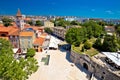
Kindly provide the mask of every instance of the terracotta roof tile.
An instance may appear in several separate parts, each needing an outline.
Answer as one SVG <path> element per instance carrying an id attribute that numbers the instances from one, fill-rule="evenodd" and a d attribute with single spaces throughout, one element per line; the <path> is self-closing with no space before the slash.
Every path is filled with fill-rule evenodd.
<path id="1" fill-rule="evenodd" d="M 45 38 L 43 38 L 39 37 L 41 38 L 36 38 L 34 42 L 34 44 L 41 45 L 42 47 L 43 42 L 44 44 Z"/>
<path id="2" fill-rule="evenodd" d="M 8 33 L 10 34 L 8 35 L 15 35 L 19 36 L 19 30 L 18 29 L 14 29 Z"/>
<path id="3" fill-rule="evenodd" d="M 0 27 L 0 32 L 8 32 L 8 35 L 19 35 L 18 31 L 19 33 L 19 29 L 17 27 L 13 26 L 8 26 L 10 27 Z"/>
<path id="4" fill-rule="evenodd" d="M 20 32 L 20 36 L 33 36 L 34 34 L 34 32 Z"/>
<path id="5" fill-rule="evenodd" d="M 0 27 L 0 32 L 9 32 L 10 30 L 10 28 L 6 27 Z"/>
<path id="6" fill-rule="evenodd" d="M 23 20 L 30 21 L 31 21 L 31 18 L 26 18 Z"/>

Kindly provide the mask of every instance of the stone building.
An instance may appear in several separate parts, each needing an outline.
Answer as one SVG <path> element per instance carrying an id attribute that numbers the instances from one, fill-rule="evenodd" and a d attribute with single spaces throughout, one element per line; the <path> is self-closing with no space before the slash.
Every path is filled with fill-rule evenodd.
<path id="1" fill-rule="evenodd" d="M 10 41 L 14 49 L 15 48 L 19 48 L 19 29 L 17 27 L 13 26 L 6 27 L 2 26 L 0 28 L 0 38 L 2 38 Z"/>
<path id="2" fill-rule="evenodd" d="M 62 39 L 65 39 L 66 29 L 65 29 L 62 27 L 54 27 L 53 30 L 53 34 Z"/>
<path id="3" fill-rule="evenodd" d="M 43 27 L 53 28 L 54 27 L 54 23 L 53 23 L 49 21 L 44 21 L 43 25 L 45 26 Z"/>
<path id="4" fill-rule="evenodd" d="M 71 51 L 71 53 L 70 58 L 73 63 L 81 65 L 83 67 L 91 73 L 90 77 L 92 75 L 93 75 L 99 80 L 120 80 L 120 69 L 115 69 L 117 68 L 113 67 L 107 63 L 106 64 L 105 58 L 106 60 L 106 56 L 104 54 L 100 53 L 92 57 L 87 56 L 89 55 L 81 54 L 77 53 L 73 51 Z"/>

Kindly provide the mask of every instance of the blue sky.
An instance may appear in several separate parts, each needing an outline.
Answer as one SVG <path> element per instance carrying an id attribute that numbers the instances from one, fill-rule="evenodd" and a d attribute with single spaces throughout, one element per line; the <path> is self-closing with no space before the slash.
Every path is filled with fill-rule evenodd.
<path id="1" fill-rule="evenodd" d="M 23 14 L 30 15 L 52 15 L 69 16 L 77 16 L 86 17 L 103 18 L 113 18 L 117 19 L 116 18 L 120 19 L 120 0 L 1 0 L 0 3 L 0 14 L 4 14 L 15 15 L 18 8 L 20 8 L 20 9 Z"/>

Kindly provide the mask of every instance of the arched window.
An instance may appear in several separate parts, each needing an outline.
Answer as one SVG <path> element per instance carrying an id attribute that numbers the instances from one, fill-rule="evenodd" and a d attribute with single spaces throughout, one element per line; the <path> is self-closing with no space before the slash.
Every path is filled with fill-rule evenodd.
<path id="1" fill-rule="evenodd" d="M 1 34 L 2 37 L 6 37 L 6 34 Z"/>
<path id="2" fill-rule="evenodd" d="M 83 63 L 83 67 L 87 70 L 88 70 L 88 65 L 85 63 Z"/>

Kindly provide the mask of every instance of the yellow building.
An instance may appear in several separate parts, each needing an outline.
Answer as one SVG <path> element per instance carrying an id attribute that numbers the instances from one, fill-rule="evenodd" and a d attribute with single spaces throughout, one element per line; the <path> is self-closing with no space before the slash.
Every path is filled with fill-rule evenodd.
<path id="1" fill-rule="evenodd" d="M 53 23 L 49 21 L 44 21 L 44 27 L 49 27 L 50 28 L 54 27 L 54 23 Z"/>

